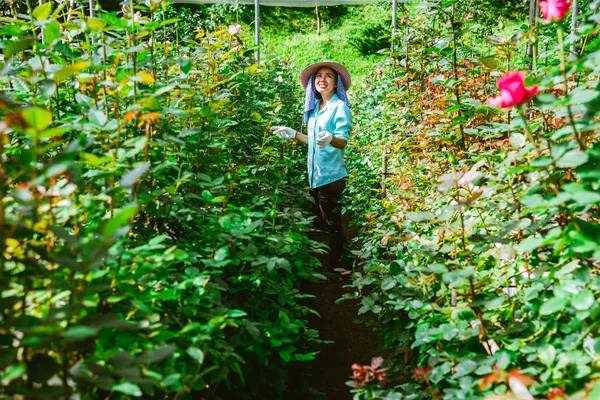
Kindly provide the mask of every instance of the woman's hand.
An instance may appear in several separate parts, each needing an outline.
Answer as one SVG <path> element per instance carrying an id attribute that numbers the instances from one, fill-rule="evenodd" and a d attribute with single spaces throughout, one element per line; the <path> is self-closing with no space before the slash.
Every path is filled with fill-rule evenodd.
<path id="1" fill-rule="evenodd" d="M 323 148 L 328 145 L 332 141 L 333 137 L 334 136 L 330 133 L 326 131 L 321 131 L 318 135 L 317 142 L 316 140 L 317 145 L 321 148 Z"/>
<path id="2" fill-rule="evenodd" d="M 297 132 L 293 129 L 288 127 L 282 126 L 274 126 L 270 128 L 273 129 L 273 134 L 286 139 L 292 139 L 296 138 Z"/>

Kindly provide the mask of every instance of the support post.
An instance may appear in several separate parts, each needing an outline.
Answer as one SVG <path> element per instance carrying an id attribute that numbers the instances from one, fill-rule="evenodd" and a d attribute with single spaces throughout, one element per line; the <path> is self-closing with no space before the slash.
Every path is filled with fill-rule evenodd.
<path id="1" fill-rule="evenodd" d="M 317 29 L 317 35 L 320 35 L 321 25 L 321 18 L 318 4 L 316 7 Z"/>
<path id="2" fill-rule="evenodd" d="M 395 45 L 395 40 L 397 25 L 397 0 L 393 0 L 392 7 L 392 33 L 391 48 L 392 52 L 395 48 L 394 43 Z"/>
<path id="3" fill-rule="evenodd" d="M 256 58 L 258 64 L 260 61 L 260 2 L 259 0 L 255 0 L 255 43 L 257 47 L 256 50 Z"/>
<path id="4" fill-rule="evenodd" d="M 382 159 L 382 174 L 381 181 L 382 191 L 382 195 L 384 198 L 387 197 L 387 193 L 386 180 L 388 173 L 388 155 L 391 151 L 391 149 L 389 145 L 384 145 Z"/>
<path id="5" fill-rule="evenodd" d="M 579 10 L 579 6 L 578 5 L 579 1 L 577 0 L 573 0 L 572 5 L 572 10 L 571 33 L 571 41 L 570 52 L 571 56 L 576 54 L 575 43 L 577 24 L 577 19 Z"/>
<path id="6" fill-rule="evenodd" d="M 537 16 L 538 0 L 530 0 L 529 3 L 530 7 L 529 14 L 529 24 L 530 30 L 535 30 L 537 25 L 536 16 Z M 534 61 L 535 54 L 534 53 L 534 48 L 537 44 L 532 43 L 528 39 L 527 44 L 526 56 L 531 59 L 529 65 L 529 69 L 532 70 L 536 63 Z"/>
<path id="7" fill-rule="evenodd" d="M 89 8 L 90 8 L 89 12 L 89 16 L 91 17 L 95 17 L 95 0 L 89 0 Z"/>
<path id="8" fill-rule="evenodd" d="M 392 27 L 393 31 L 392 31 L 394 34 L 397 28 L 397 0 L 393 0 L 392 7 Z"/>

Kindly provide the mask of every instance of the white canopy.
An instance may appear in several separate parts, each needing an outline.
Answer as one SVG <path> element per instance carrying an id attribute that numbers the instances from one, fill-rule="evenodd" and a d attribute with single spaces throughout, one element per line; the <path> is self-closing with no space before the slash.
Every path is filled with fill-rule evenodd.
<path id="1" fill-rule="evenodd" d="M 297 7 L 333 6 L 336 5 L 356 5 L 372 3 L 376 3 L 382 0 L 260 0 L 259 2 L 261 6 L 274 6 Z M 174 0 L 174 2 L 179 3 L 208 4 L 255 4 L 255 0 Z"/>
<path id="2" fill-rule="evenodd" d="M 256 54 L 257 61 L 260 61 L 260 5 L 269 6 L 306 7 L 345 5 L 358 5 L 378 2 L 383 0 L 170 0 L 176 3 L 201 4 L 254 4 L 255 8 L 255 42 L 257 47 Z M 413 0 L 385 0 L 392 3 L 393 7 L 392 12 L 392 24 L 394 31 L 396 27 L 397 2 L 410 2 Z"/>

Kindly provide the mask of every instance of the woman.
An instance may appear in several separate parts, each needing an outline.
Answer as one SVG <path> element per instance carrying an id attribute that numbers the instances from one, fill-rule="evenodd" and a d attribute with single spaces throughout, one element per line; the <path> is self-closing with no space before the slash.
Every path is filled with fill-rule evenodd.
<path id="1" fill-rule="evenodd" d="M 317 217 L 323 220 L 330 240 L 329 269 L 324 269 L 322 273 L 329 281 L 340 281 L 342 276 L 332 270 L 340 267 L 340 261 L 344 252 L 345 238 L 342 225 L 341 211 L 339 201 L 345 188 L 348 170 L 344 162 L 344 153 L 352 127 L 351 114 L 346 93 L 351 83 L 350 74 L 344 66 L 332 61 L 324 61 L 308 66 L 301 74 L 301 81 L 306 93 L 303 122 L 308 124 L 307 136 L 288 127 L 280 126 L 273 127 L 275 134 L 283 138 L 297 140 L 308 145 L 308 177 L 312 195 L 317 207 Z"/>

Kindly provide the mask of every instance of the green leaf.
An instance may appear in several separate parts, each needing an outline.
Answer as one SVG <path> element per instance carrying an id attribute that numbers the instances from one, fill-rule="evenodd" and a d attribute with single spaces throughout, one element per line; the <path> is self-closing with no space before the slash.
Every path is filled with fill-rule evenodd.
<path id="1" fill-rule="evenodd" d="M 65 341 L 70 342 L 74 342 L 83 340 L 95 336 L 97 332 L 97 329 L 85 326 L 77 326 L 68 329 L 65 333 L 64 336 Z"/>
<path id="2" fill-rule="evenodd" d="M 112 238 L 119 229 L 125 226 L 129 226 L 130 219 L 137 213 L 138 205 L 132 204 L 118 211 L 110 221 L 105 227 L 103 232 L 104 236 L 108 238 Z"/>
<path id="3" fill-rule="evenodd" d="M 294 358 L 298 361 L 310 361 L 314 360 L 316 356 L 319 352 L 310 352 L 312 353 L 302 354 L 295 354 Z"/>
<path id="4" fill-rule="evenodd" d="M 568 300 L 565 298 L 553 297 L 542 305 L 540 308 L 540 315 L 548 315 L 553 314 L 564 309 L 566 305 Z"/>
<path id="5" fill-rule="evenodd" d="M 204 354 L 202 350 L 196 347 L 191 346 L 187 349 L 186 353 L 196 361 L 197 361 L 199 365 L 202 365 L 204 360 Z"/>
<path id="6" fill-rule="evenodd" d="M 175 23 L 181 21 L 181 18 L 171 18 L 161 22 L 160 25 L 161 27 L 167 25 Z"/>
<path id="7" fill-rule="evenodd" d="M 397 285 L 397 281 L 392 277 L 389 276 L 384 278 L 381 284 L 381 289 L 385 291 L 389 290 L 393 288 Z"/>
<path id="8" fill-rule="evenodd" d="M 421 269 L 422 271 L 436 274 L 440 274 L 447 273 L 448 269 L 445 265 L 437 263 L 435 263 L 427 266 Z"/>
<path id="9" fill-rule="evenodd" d="M 496 296 L 484 300 L 482 303 L 486 309 L 496 309 L 502 306 L 505 302 L 505 298 L 501 296 Z"/>
<path id="10" fill-rule="evenodd" d="M 585 89 L 571 95 L 571 100 L 576 103 L 587 103 L 595 99 L 600 95 L 599 92 L 595 91 L 596 90 Z"/>
<path id="11" fill-rule="evenodd" d="M 433 213 L 429 212 L 409 212 L 407 215 L 409 219 L 415 222 L 419 222 L 424 221 L 431 220 L 435 219 L 435 215 Z"/>
<path id="12" fill-rule="evenodd" d="M 54 41 L 60 37 L 60 25 L 57 21 L 52 21 L 46 25 L 44 31 L 44 42 L 47 46 L 52 45 Z"/>
<path id="13" fill-rule="evenodd" d="M 69 65 L 68 65 L 59 70 L 55 73 L 53 78 L 57 84 L 63 81 L 80 72 L 84 69 L 89 67 L 92 64 L 88 61 L 79 61 Z"/>
<path id="14" fill-rule="evenodd" d="M 530 252 L 536 249 L 541 246 L 545 239 L 541 238 L 529 237 L 517 245 L 515 247 L 516 250 L 526 252 Z"/>
<path id="15" fill-rule="evenodd" d="M 10 41 L 5 45 L 4 52 L 5 61 L 6 61 L 21 51 L 28 49 L 32 47 L 34 43 L 34 39 L 26 37 L 15 41 Z"/>
<path id="16" fill-rule="evenodd" d="M 31 127 L 40 132 L 47 128 L 52 122 L 52 114 L 50 111 L 37 107 L 31 107 L 33 108 L 28 108 L 22 111 L 22 116 L 26 123 Z"/>
<path id="17" fill-rule="evenodd" d="M 54 81 L 50 79 L 46 79 L 41 81 L 38 83 L 38 89 L 40 96 L 47 98 L 51 98 L 54 94 L 56 89 L 56 85 Z"/>
<path id="18" fill-rule="evenodd" d="M 477 368 L 477 363 L 473 360 L 467 359 L 456 366 L 455 371 L 454 377 L 458 378 L 467 375 L 472 372 Z"/>
<path id="19" fill-rule="evenodd" d="M 8 368 L 2 375 L 0 378 L 3 383 L 9 383 L 25 374 L 26 370 L 25 366 L 21 364 L 16 364 L 18 365 L 13 365 L 9 367 Z"/>
<path id="20" fill-rule="evenodd" d="M 593 399 L 600 399 L 600 380 L 596 380 L 592 390 L 590 392 L 588 396 L 588 399 L 592 400 Z"/>
<path id="21" fill-rule="evenodd" d="M 178 62 L 183 73 L 187 75 L 191 70 L 192 68 L 192 64 L 189 59 L 180 59 Z"/>
<path id="22" fill-rule="evenodd" d="M 231 318 L 239 318 L 244 317 L 248 315 L 245 311 L 237 309 L 232 309 L 227 311 L 226 315 Z"/>
<path id="23" fill-rule="evenodd" d="M 95 107 L 94 107 L 89 110 L 89 112 L 88 117 L 90 122 L 100 126 L 104 126 L 107 122 L 107 118 L 104 112 Z"/>
<path id="24" fill-rule="evenodd" d="M 128 395 L 136 397 L 140 397 L 142 396 L 142 392 L 139 386 L 133 383 L 129 382 L 121 382 L 123 383 L 114 384 L 112 387 L 112 391 L 120 392 Z"/>
<path id="25" fill-rule="evenodd" d="M 558 160 L 556 164 L 558 168 L 565 168 L 576 167 L 580 165 L 584 164 L 589 160 L 589 155 L 585 152 L 580 151 L 576 150 L 571 150 Z"/>
<path id="26" fill-rule="evenodd" d="M 39 21 L 39 20 L 43 20 L 48 18 L 51 15 L 52 7 L 53 2 L 46 2 L 36 7 L 32 12 L 32 17 Z"/>
<path id="27" fill-rule="evenodd" d="M 279 351 L 279 355 L 283 361 L 287 363 L 288 362 L 290 361 L 292 357 L 291 356 L 289 352 L 287 351 L 281 350 L 283 351 Z"/>
<path id="28" fill-rule="evenodd" d="M 591 308 L 595 302 L 594 294 L 588 290 L 584 290 L 575 296 L 572 301 L 572 306 L 576 309 L 580 311 L 587 310 Z"/>
<path id="29" fill-rule="evenodd" d="M 143 363 L 155 363 L 163 360 L 170 356 L 176 349 L 176 347 L 172 345 L 167 345 L 169 346 L 164 346 L 152 349 L 145 350 L 143 354 L 139 356 L 138 360 Z"/>
<path id="30" fill-rule="evenodd" d="M 550 368 L 554 361 L 556 356 L 556 351 L 553 345 L 547 345 L 538 351 L 539 358 L 542 363 L 549 368 Z"/>
<path id="31" fill-rule="evenodd" d="M 137 165 L 131 170 L 124 175 L 123 176 L 120 182 L 120 186 L 124 187 L 131 188 L 140 177 L 150 169 L 150 163 L 144 162 Z"/>

